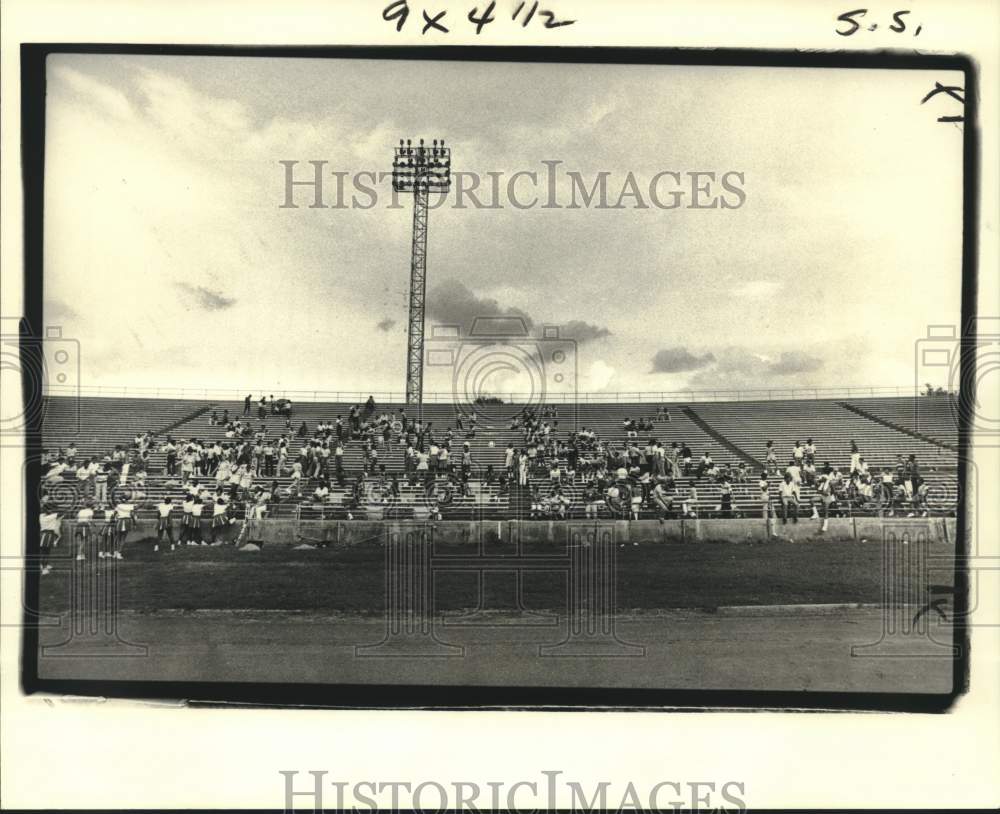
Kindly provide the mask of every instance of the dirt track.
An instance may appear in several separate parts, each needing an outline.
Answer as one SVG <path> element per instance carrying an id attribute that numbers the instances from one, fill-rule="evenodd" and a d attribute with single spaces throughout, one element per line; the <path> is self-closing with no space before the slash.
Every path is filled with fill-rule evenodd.
<path id="1" fill-rule="evenodd" d="M 560 658 L 571 649 L 540 651 L 567 638 L 566 620 L 498 614 L 476 619 L 438 618 L 431 636 L 417 636 L 397 647 L 358 652 L 356 648 L 381 642 L 387 634 L 384 618 L 307 613 L 215 611 L 183 613 L 120 613 L 117 638 L 73 638 L 66 646 L 44 649 L 39 658 L 39 677 L 115 680 L 221 681 L 625 687 L 642 688 L 870 692 L 950 692 L 952 668 L 944 647 L 922 634 L 882 642 L 881 657 L 852 655 L 852 647 L 880 641 L 883 615 L 878 609 L 813 610 L 770 614 L 762 609 L 749 615 L 671 611 L 618 619 L 616 638 L 635 647 L 623 648 L 612 639 L 599 637 L 579 644 L 575 649 L 604 655 Z M 41 645 L 57 645 L 69 637 L 66 627 L 42 630 Z M 941 643 L 950 641 L 950 630 L 930 619 L 929 635 Z M 145 656 L 121 657 L 136 651 L 120 641 L 149 645 Z"/>

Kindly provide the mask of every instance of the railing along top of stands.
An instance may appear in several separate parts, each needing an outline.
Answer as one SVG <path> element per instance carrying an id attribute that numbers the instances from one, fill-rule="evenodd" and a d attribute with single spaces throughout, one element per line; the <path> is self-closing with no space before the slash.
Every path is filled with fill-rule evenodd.
<path id="1" fill-rule="evenodd" d="M 647 392 L 578 392 L 571 397 L 561 393 L 547 401 L 554 404 L 575 402 L 600 404 L 631 403 L 668 403 L 839 399 L 918 396 L 931 399 L 944 396 L 926 396 L 912 385 L 894 386 L 839 387 L 809 387 L 784 389 L 690 390 Z M 48 384 L 44 395 L 68 397 L 76 396 L 95 397 L 173 398 L 242 401 L 249 392 L 256 402 L 260 394 L 304 402 L 364 402 L 370 395 L 380 403 L 400 404 L 406 402 L 405 393 L 401 391 L 380 392 L 308 390 L 295 390 L 267 387 L 252 390 L 132 387 L 128 386 L 89 386 L 71 387 Z M 547 403 L 539 394 L 513 392 L 490 394 L 508 404 Z M 458 400 L 456 392 L 424 392 L 423 401 L 428 404 L 453 404 Z"/>

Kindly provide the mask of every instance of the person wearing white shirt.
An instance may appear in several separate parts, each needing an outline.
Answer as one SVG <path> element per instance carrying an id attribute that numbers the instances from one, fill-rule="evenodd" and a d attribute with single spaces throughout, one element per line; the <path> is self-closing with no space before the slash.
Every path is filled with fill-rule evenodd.
<path id="1" fill-rule="evenodd" d="M 74 537 L 76 545 L 77 553 L 76 560 L 85 560 L 85 550 L 91 538 L 94 515 L 94 511 L 89 503 L 85 503 L 77 513 L 76 526 Z"/>
<path id="2" fill-rule="evenodd" d="M 173 504 L 168 498 L 164 497 L 157 506 L 158 516 L 157 537 L 157 541 L 154 545 L 154 551 L 159 551 L 160 543 L 165 537 L 170 543 L 170 550 L 175 550 L 175 543 L 173 537 L 171 515 L 173 508 Z"/>
<path id="3" fill-rule="evenodd" d="M 133 514 L 135 507 L 132 503 L 123 501 L 117 504 L 115 508 L 116 521 L 115 524 L 115 533 L 113 539 L 113 558 L 119 560 L 123 559 L 122 549 L 128 533 L 134 527 L 134 519 Z"/>
<path id="4" fill-rule="evenodd" d="M 791 510 L 792 522 L 797 524 L 798 516 L 798 509 L 800 493 L 799 486 L 793 479 L 792 475 L 787 471 L 779 488 L 779 494 L 782 505 L 782 525 L 787 524 L 788 516 Z"/>
<path id="5" fill-rule="evenodd" d="M 97 469 L 94 476 L 94 501 L 98 504 L 106 503 L 108 499 L 108 488 L 109 476 L 106 468 L 102 465 L 98 465 Z"/>
<path id="6" fill-rule="evenodd" d="M 860 470 L 860 453 L 855 441 L 851 440 L 850 471 L 853 475 L 853 473 Z"/>
<path id="7" fill-rule="evenodd" d="M 181 526 L 180 537 L 179 544 L 192 544 L 193 532 L 192 533 L 193 523 L 193 514 L 194 498 L 189 494 L 183 502 L 182 507 L 183 512 Z"/>
<path id="8" fill-rule="evenodd" d="M 770 515 L 770 504 L 769 483 L 766 471 L 761 471 L 758 485 L 759 489 L 759 495 L 762 507 L 762 519 L 767 520 Z"/>
<path id="9" fill-rule="evenodd" d="M 51 549 L 58 542 L 60 526 L 60 518 L 57 512 L 43 510 L 40 514 L 40 575 L 46 575 L 52 571 L 48 563 Z"/>
<path id="10" fill-rule="evenodd" d="M 115 511 L 110 505 L 104 507 L 102 511 L 103 517 L 103 523 L 99 534 L 98 553 L 98 558 L 103 559 L 113 557 L 114 540 L 115 534 Z"/>
<path id="11" fill-rule="evenodd" d="M 216 541 L 216 535 L 223 532 L 228 524 L 228 506 L 220 495 L 216 500 L 212 507 L 212 515 L 210 537 L 210 542 L 214 544 Z"/>
<path id="12" fill-rule="evenodd" d="M 798 486 L 801 482 L 801 470 L 797 462 L 793 460 L 786 469 L 786 475 L 790 476 L 792 482 Z"/>
<path id="13" fill-rule="evenodd" d="M 188 542 L 188 545 L 207 545 L 202 536 L 201 530 L 204 505 L 200 498 L 195 498 L 191 508 L 191 538 Z"/>
<path id="14" fill-rule="evenodd" d="M 57 462 L 47 471 L 45 476 L 46 480 L 54 481 L 62 479 L 63 474 L 69 467 L 64 462 Z"/>

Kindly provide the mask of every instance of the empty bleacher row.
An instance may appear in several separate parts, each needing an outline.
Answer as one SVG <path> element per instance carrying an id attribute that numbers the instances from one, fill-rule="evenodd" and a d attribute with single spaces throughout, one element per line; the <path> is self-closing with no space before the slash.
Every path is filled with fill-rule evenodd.
<path id="1" fill-rule="evenodd" d="M 958 419 L 961 406 L 957 394 L 933 394 L 910 397 L 874 398 L 848 402 L 848 407 L 901 430 L 943 445 L 956 451 L 958 442 Z"/>
<path id="2" fill-rule="evenodd" d="M 116 445 L 129 446 L 137 434 L 149 431 L 160 434 L 176 423 L 192 419 L 198 414 L 210 409 L 210 403 L 196 400 L 170 400 L 153 398 L 95 397 L 53 397 L 45 399 L 42 421 L 42 444 L 45 449 L 67 449 L 71 443 L 75 445 L 77 462 L 90 458 L 100 458 L 111 453 Z"/>
<path id="3" fill-rule="evenodd" d="M 793 445 L 798 441 L 804 443 L 811 437 L 816 447 L 817 468 L 826 462 L 843 469 L 850 465 L 851 441 L 855 442 L 861 455 L 871 467 L 895 467 L 900 456 L 905 459 L 911 454 L 915 455 L 922 468 L 952 468 L 956 466 L 956 454 L 954 450 L 904 433 L 852 411 L 835 400 L 700 403 L 692 410 L 716 431 L 760 464 L 766 460 L 766 443 L 773 440 L 779 465 L 785 466 L 791 457 Z M 855 400 L 852 404 L 865 405 L 868 400 Z"/>
<path id="4" fill-rule="evenodd" d="M 832 401 L 699 403 L 695 412 L 684 405 L 612 404 L 557 405 L 558 416 L 548 419 L 560 439 L 571 429 L 585 427 L 620 447 L 627 441 L 622 421 L 627 418 L 654 420 L 654 430 L 639 433 L 639 446 L 654 436 L 669 449 L 671 442 L 690 445 L 695 458 L 708 451 L 719 464 L 762 459 L 765 440 L 774 440 L 782 465 L 790 455 L 792 442 L 812 437 L 818 446 L 817 463 L 828 460 L 846 470 L 852 439 L 873 466 L 894 465 L 898 455 L 917 454 L 931 491 L 927 502 L 934 512 L 952 513 L 957 503 L 954 453 L 855 414 Z M 45 447 L 63 447 L 74 440 L 80 457 L 106 454 L 117 444 L 128 446 L 138 432 L 153 431 L 161 442 L 169 434 L 176 440 L 226 441 L 224 425 L 211 426 L 208 419 L 213 410 L 220 419 L 227 409 L 231 418 L 243 418 L 244 402 L 171 401 L 156 399 L 82 399 L 78 416 L 71 399 L 53 398 L 47 406 L 43 436 Z M 489 405 L 477 408 L 478 423 L 475 437 L 465 437 L 471 421 L 464 416 L 464 430 L 455 430 L 454 448 L 468 440 L 475 463 L 467 497 L 456 492 L 446 514 L 454 519 L 510 517 L 514 504 L 530 503 L 530 497 L 485 481 L 483 475 L 490 464 L 496 472 L 502 471 L 506 446 L 523 447 L 522 430 L 510 428 L 511 418 L 523 411 L 523 405 Z M 271 511 L 270 516 L 345 517 L 351 509 L 351 483 L 362 468 L 361 444 L 354 440 L 345 447 L 344 466 L 349 479 L 343 487 L 331 482 L 329 500 L 320 506 L 310 500 L 313 484 L 303 484 L 302 499 L 288 495 L 291 479 L 285 475 L 276 478 L 284 500 Z M 295 403 L 289 430 L 283 417 L 268 414 L 264 422 L 271 438 L 286 432 L 290 440 L 290 460 L 294 460 L 301 442 L 294 433 L 304 420 L 311 436 L 317 423 L 343 417 L 346 424 L 350 403 Z M 400 498 L 386 501 L 371 481 L 364 506 L 351 512 L 354 517 L 422 517 L 428 512 L 425 490 L 400 478 Z M 721 511 L 720 485 L 691 475 L 676 481 L 676 506 L 691 500 L 691 487 L 698 491 L 692 506 L 703 517 Z M 164 496 L 179 500 L 183 493 L 179 480 L 163 474 L 164 455 L 154 452 L 142 490 L 147 505 L 139 514 L 152 512 L 152 503 Z M 741 515 L 760 516 L 761 505 L 754 471 L 747 483 L 733 483 L 733 510 Z M 439 437 L 447 426 L 455 427 L 455 407 L 437 404 L 423 406 L 422 416 Z M 397 441 L 378 455 L 388 472 L 403 475 L 403 446 Z M 562 483 L 572 517 L 584 516 L 580 481 Z M 551 485 L 546 474 L 534 472 L 530 483 L 546 495 Z M 813 503 L 817 497 L 811 488 L 803 487 L 803 505 Z M 397 412 L 401 405 L 377 405 L 376 414 Z M 657 405 L 669 409 L 670 420 L 655 420 Z M 256 402 L 249 417 L 254 428 L 259 427 Z M 777 477 L 772 477 L 772 498 L 776 493 Z M 654 516 L 647 508 L 642 516 Z"/>

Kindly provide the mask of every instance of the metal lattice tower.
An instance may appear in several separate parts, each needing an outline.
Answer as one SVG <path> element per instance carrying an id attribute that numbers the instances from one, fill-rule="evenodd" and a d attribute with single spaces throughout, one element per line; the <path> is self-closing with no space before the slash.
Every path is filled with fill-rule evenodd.
<path id="1" fill-rule="evenodd" d="M 444 147 L 444 141 L 434 140 L 429 148 L 421 138 L 415 147 L 410 140 L 401 140 L 395 151 L 393 166 L 393 189 L 399 192 L 412 192 L 414 196 L 406 378 L 406 404 L 420 405 L 422 401 L 425 313 L 428 201 L 431 192 L 447 192 L 450 187 L 450 148 Z"/>

